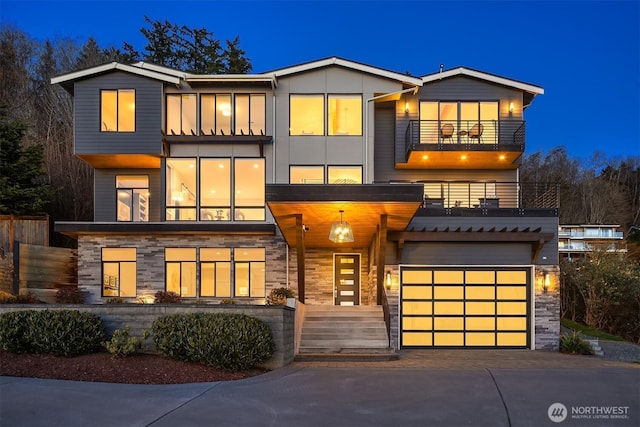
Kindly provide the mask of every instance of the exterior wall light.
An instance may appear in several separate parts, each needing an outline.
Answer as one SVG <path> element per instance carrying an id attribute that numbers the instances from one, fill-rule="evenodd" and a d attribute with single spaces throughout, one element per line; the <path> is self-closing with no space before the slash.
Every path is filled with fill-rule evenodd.
<path id="1" fill-rule="evenodd" d="M 386 271 L 386 277 L 385 282 L 387 291 L 388 290 L 390 290 L 392 286 L 392 280 L 391 271 Z"/>
<path id="2" fill-rule="evenodd" d="M 509 104 L 509 113 L 513 113 L 514 108 L 514 104 L 515 103 L 511 102 Z"/>
<path id="3" fill-rule="evenodd" d="M 548 291 L 550 284 L 550 277 L 548 273 L 546 273 L 544 277 L 543 290 L 545 293 Z"/>
<path id="4" fill-rule="evenodd" d="M 407 102 L 409 101 L 405 102 L 405 113 L 409 113 L 409 102 Z"/>

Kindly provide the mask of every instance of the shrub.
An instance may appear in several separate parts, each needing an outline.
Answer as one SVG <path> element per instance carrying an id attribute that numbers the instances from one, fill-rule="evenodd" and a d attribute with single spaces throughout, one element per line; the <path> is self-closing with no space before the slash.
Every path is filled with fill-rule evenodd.
<path id="1" fill-rule="evenodd" d="M 295 297 L 295 296 L 292 290 L 284 287 L 272 289 L 266 300 L 267 305 L 286 305 L 286 299 Z"/>
<path id="2" fill-rule="evenodd" d="M 155 303 L 161 304 L 162 303 L 167 304 L 171 304 L 180 303 L 181 299 L 180 295 L 172 291 L 159 291 L 154 295 Z"/>
<path id="3" fill-rule="evenodd" d="M 112 297 L 106 300 L 107 305 L 108 304 L 122 304 L 126 303 L 126 300 L 124 298 L 120 297 Z"/>
<path id="4" fill-rule="evenodd" d="M 30 292 L 25 293 L 27 294 L 14 295 L 8 292 L 0 291 L 0 304 L 35 304 L 40 302 L 34 294 Z"/>
<path id="5" fill-rule="evenodd" d="M 124 357 L 135 353 L 141 350 L 145 340 L 149 338 L 150 334 L 147 330 L 143 331 L 142 337 L 135 337 L 130 335 L 130 327 L 126 325 L 124 330 L 115 330 L 112 336 L 112 339 L 103 343 L 106 349 L 115 357 Z"/>
<path id="6" fill-rule="evenodd" d="M 583 339 L 581 333 L 576 331 L 568 335 L 562 335 L 560 339 L 560 352 L 572 354 L 589 355 L 594 355 L 593 351 L 589 343 Z"/>
<path id="7" fill-rule="evenodd" d="M 61 288 L 56 292 L 55 299 L 57 303 L 62 304 L 84 304 L 84 294 L 76 287 L 64 287 L 66 288 Z"/>
<path id="8" fill-rule="evenodd" d="M 153 339 L 159 353 L 166 357 L 178 360 L 201 363 L 221 369 L 237 371 L 254 367 L 267 360 L 272 356 L 275 347 L 272 335 L 268 325 L 261 320 L 241 314 L 221 313 L 194 313 L 159 317 L 153 324 Z"/>
<path id="9" fill-rule="evenodd" d="M 94 352 L 100 349 L 105 337 L 103 321 L 96 315 L 75 310 L 25 310 L 23 311 L 4 313 L 0 315 L 0 346 L 3 350 L 15 353 L 44 353 L 69 357 Z"/>
<path id="10" fill-rule="evenodd" d="M 221 306 L 222 305 L 235 305 L 236 303 L 236 301 L 232 299 L 224 299 L 220 301 Z"/>

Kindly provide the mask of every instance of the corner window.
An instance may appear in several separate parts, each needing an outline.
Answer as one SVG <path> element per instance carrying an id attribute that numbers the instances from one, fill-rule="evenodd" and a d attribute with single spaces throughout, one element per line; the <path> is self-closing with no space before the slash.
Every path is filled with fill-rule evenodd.
<path id="1" fill-rule="evenodd" d="M 147 176 L 116 176 L 117 200 L 117 221 L 148 221 L 148 213 L 149 185 Z"/>
<path id="2" fill-rule="evenodd" d="M 116 90 L 101 90 L 101 132 L 135 132 L 135 90 L 129 89 L 120 89 Z"/>
<path id="3" fill-rule="evenodd" d="M 324 166 L 290 166 L 290 184 L 324 184 Z"/>
<path id="4" fill-rule="evenodd" d="M 328 135 L 332 136 L 336 135 L 362 135 L 362 101 L 360 95 L 328 95 Z"/>
<path id="5" fill-rule="evenodd" d="M 102 262 L 102 295 L 105 297 L 136 297 L 136 248 L 102 248 L 101 260 Z"/>
<path id="6" fill-rule="evenodd" d="M 328 166 L 328 184 L 362 184 L 362 166 Z"/>
<path id="7" fill-rule="evenodd" d="M 176 293 L 183 297 L 196 297 L 196 248 L 165 248 L 165 269 L 166 291 L 171 291 Z"/>
<path id="8" fill-rule="evenodd" d="M 302 135 L 306 136 L 311 135 L 324 135 L 324 95 L 290 95 L 290 135 Z"/>
<path id="9" fill-rule="evenodd" d="M 234 252 L 234 259 L 235 283 L 234 296 L 239 297 L 265 297 L 265 292 L 266 275 L 265 272 L 265 248 L 236 248 Z"/>
<path id="10" fill-rule="evenodd" d="M 217 297 L 226 298 L 231 297 L 231 250 L 228 248 L 202 248 L 200 251 L 201 286 L 200 295 L 204 297 Z"/>

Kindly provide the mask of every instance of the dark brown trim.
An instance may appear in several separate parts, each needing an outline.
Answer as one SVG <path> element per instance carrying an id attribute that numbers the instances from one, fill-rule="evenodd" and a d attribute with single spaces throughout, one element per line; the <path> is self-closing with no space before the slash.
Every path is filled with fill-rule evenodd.
<path id="1" fill-rule="evenodd" d="M 384 280 L 384 272 L 386 256 L 387 227 L 387 214 L 380 215 L 379 233 L 379 241 L 377 265 L 377 275 L 376 279 L 377 285 L 376 287 L 377 291 L 377 304 L 380 305 L 382 301 L 383 286 Z"/>
<path id="2" fill-rule="evenodd" d="M 53 230 L 73 237 L 84 234 L 197 234 L 266 234 L 275 235 L 276 228 L 274 224 L 260 223 L 200 222 L 192 221 L 188 222 L 182 221 L 174 222 L 56 222 Z"/>
<path id="3" fill-rule="evenodd" d="M 418 184 L 365 184 L 361 185 L 305 184 L 266 184 L 265 193 L 267 202 L 285 202 L 316 201 L 320 202 L 331 201 L 394 202 L 409 202 L 422 201 L 425 186 Z"/>
<path id="4" fill-rule="evenodd" d="M 300 302 L 305 303 L 305 252 L 303 223 L 302 214 L 295 214 L 296 224 L 296 243 L 297 265 L 298 289 L 298 298 Z"/>
<path id="5" fill-rule="evenodd" d="M 556 234 L 549 232 L 509 231 L 502 232 L 498 231 L 474 231 L 469 229 L 462 231 L 415 231 L 389 232 L 389 240 L 393 241 L 412 242 L 529 242 L 538 244 L 540 242 L 545 243 L 550 241 Z"/>

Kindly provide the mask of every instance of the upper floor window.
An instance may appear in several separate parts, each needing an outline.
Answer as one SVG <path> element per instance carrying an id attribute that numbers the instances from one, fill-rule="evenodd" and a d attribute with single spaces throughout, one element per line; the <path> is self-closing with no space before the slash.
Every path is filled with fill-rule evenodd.
<path id="1" fill-rule="evenodd" d="M 148 221 L 148 207 L 149 189 L 148 176 L 116 176 L 117 202 L 117 221 Z"/>
<path id="2" fill-rule="evenodd" d="M 235 94 L 235 135 L 251 135 L 249 134 L 259 135 L 264 134 L 266 117 L 265 114 L 265 95 L 261 94 Z"/>
<path id="3" fill-rule="evenodd" d="M 498 101 L 420 101 L 420 133 L 421 143 L 434 143 L 459 142 L 463 143 L 472 142 L 496 142 L 498 133 Z"/>
<path id="4" fill-rule="evenodd" d="M 328 95 L 328 135 L 362 135 L 362 101 L 360 95 Z"/>
<path id="5" fill-rule="evenodd" d="M 231 99 L 231 94 L 201 94 L 201 109 L 200 113 L 201 125 L 201 133 L 207 135 L 231 135 L 232 118 Z"/>
<path id="6" fill-rule="evenodd" d="M 362 184 L 362 166 L 330 166 L 327 166 L 327 180 L 325 180 L 324 166 L 290 166 L 290 184 L 324 184 L 328 182 L 330 184 Z"/>
<path id="7" fill-rule="evenodd" d="M 290 95 L 290 135 L 324 135 L 324 95 Z"/>
<path id="8" fill-rule="evenodd" d="M 135 90 L 131 89 L 118 89 L 116 90 L 101 90 L 101 132 L 135 132 Z"/>
<path id="9" fill-rule="evenodd" d="M 167 95 L 167 133 L 171 135 L 194 135 L 197 129 L 196 116 L 196 94 L 177 94 L 175 95 Z"/>
<path id="10" fill-rule="evenodd" d="M 193 158 L 169 158 L 166 163 L 166 220 L 193 220 L 220 221 L 241 221 L 246 220 L 265 221 L 265 158 L 203 158 L 199 159 Z"/>

